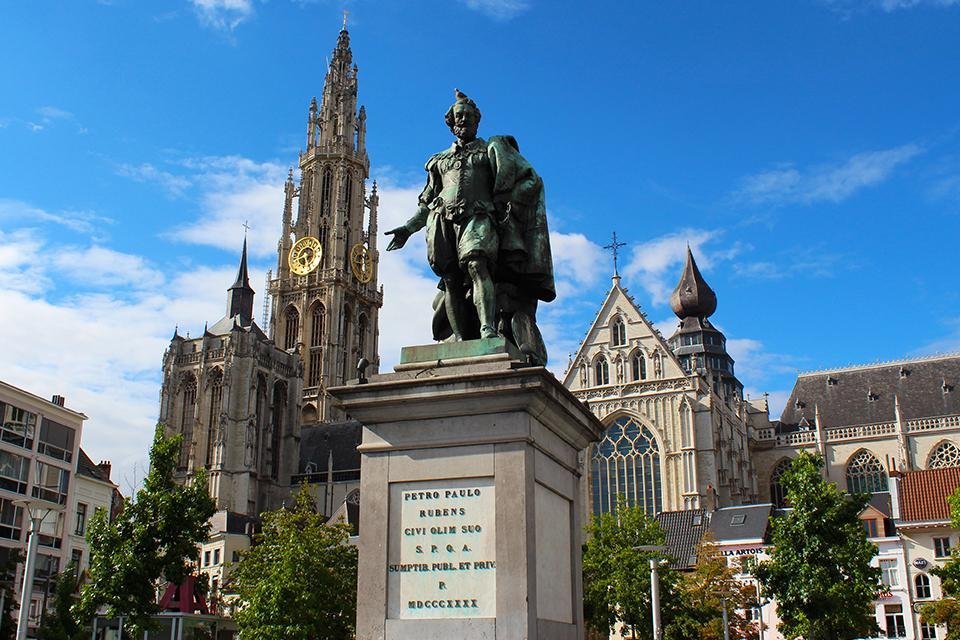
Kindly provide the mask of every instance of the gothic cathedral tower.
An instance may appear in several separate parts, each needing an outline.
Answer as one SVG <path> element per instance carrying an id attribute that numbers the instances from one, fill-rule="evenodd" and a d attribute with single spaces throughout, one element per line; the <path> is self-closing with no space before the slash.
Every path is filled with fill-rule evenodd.
<path id="1" fill-rule="evenodd" d="M 370 363 L 367 374 L 378 371 L 378 313 L 382 303 L 382 290 L 378 288 L 377 214 L 378 198 L 375 182 L 368 198 L 364 184 L 369 175 L 369 160 L 365 150 L 366 114 L 364 106 L 357 110 L 358 68 L 353 64 L 348 31 L 345 24 L 332 55 L 319 107 L 315 97 L 309 105 L 306 148 L 299 156 L 300 182 L 295 186 L 292 169 L 286 181 L 282 236 L 279 243 L 276 277 L 270 280 L 269 292 L 272 299 L 270 334 L 280 348 L 299 352 L 303 369 L 302 424 L 342 419 L 331 405 L 325 390 L 356 376 L 357 361 L 365 357 Z M 294 200 L 298 214 L 293 219 Z"/>

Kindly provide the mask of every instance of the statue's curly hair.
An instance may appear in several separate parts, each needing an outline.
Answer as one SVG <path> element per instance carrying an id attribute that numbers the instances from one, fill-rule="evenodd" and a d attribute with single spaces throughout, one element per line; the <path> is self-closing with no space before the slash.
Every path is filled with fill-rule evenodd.
<path id="1" fill-rule="evenodd" d="M 455 90 L 456 101 L 447 111 L 444 117 L 446 125 L 452 129 L 454 125 L 453 114 L 454 107 L 458 104 L 465 104 L 472 108 L 477 115 L 477 123 L 479 124 L 482 114 L 476 103 L 465 94 L 458 89 Z"/>

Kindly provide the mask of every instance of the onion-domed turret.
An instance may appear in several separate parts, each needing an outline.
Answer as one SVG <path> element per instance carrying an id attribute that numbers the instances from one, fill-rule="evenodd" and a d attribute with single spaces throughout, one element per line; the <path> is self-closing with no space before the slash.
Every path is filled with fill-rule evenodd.
<path id="1" fill-rule="evenodd" d="M 670 299 L 670 304 L 675 314 L 682 320 L 689 317 L 700 318 L 707 318 L 717 310 L 717 297 L 714 291 L 707 285 L 696 264 L 692 252 L 688 245 L 687 250 L 686 262 L 682 276 Z"/>

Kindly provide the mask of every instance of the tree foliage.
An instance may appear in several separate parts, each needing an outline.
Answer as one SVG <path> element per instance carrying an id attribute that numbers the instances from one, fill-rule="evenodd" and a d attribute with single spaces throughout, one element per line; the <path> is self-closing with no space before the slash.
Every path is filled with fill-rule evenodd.
<path id="1" fill-rule="evenodd" d="M 173 477 L 181 450 L 182 436 L 165 437 L 162 426 L 158 424 L 150 452 L 150 470 L 133 500 L 126 499 L 121 514 L 111 523 L 104 509 L 98 509 L 89 524 L 87 537 L 90 547 L 89 581 L 82 587 L 80 601 L 73 609 L 80 620 L 89 620 L 103 606 L 110 617 L 124 616 L 127 627 L 138 633 L 151 627 L 150 617 L 159 611 L 155 593 L 162 580 L 180 584 L 193 570 L 193 563 L 198 557 L 198 544 L 208 539 L 209 521 L 217 506 L 208 493 L 205 473 L 197 473 L 187 485 L 178 484 Z"/>
<path id="2" fill-rule="evenodd" d="M 76 575 L 76 565 L 71 562 L 62 573 L 58 574 L 55 579 L 53 592 L 49 608 L 42 617 L 42 622 L 38 632 L 38 637 L 42 640 L 87 640 L 90 635 L 89 627 L 77 620 L 72 613 L 71 608 L 77 600 L 80 583 Z"/>
<path id="3" fill-rule="evenodd" d="M 709 534 L 703 537 L 697 549 L 697 561 L 692 571 L 681 574 L 676 593 L 679 604 L 671 622 L 664 629 L 665 640 L 722 640 L 724 636 L 723 627 L 723 608 L 727 609 L 730 638 L 753 638 L 757 636 L 757 627 L 736 610 L 750 609 L 755 603 L 755 588 L 735 579 L 736 570 L 729 565 Z"/>
<path id="4" fill-rule="evenodd" d="M 604 514 L 594 517 L 588 528 L 588 540 L 583 551 L 583 581 L 585 620 L 594 631 L 609 634 L 619 622 L 636 632 L 636 638 L 652 638 L 652 619 L 650 593 L 650 553 L 636 550 L 636 546 L 664 544 L 664 534 L 657 522 L 640 508 L 627 506 L 625 499 L 620 499 L 616 514 Z M 659 572 L 662 624 L 665 629 L 672 616 L 672 607 L 676 600 L 672 596 L 677 578 L 674 571 L 665 568 Z"/>
<path id="5" fill-rule="evenodd" d="M 304 485 L 294 498 L 292 506 L 263 514 L 263 532 L 256 536 L 253 546 L 242 554 L 230 577 L 230 586 L 237 595 L 235 618 L 243 640 L 347 640 L 353 637 L 356 616 L 357 550 L 348 544 L 349 526 L 345 524 L 327 525 Z"/>
<path id="6" fill-rule="evenodd" d="M 0 610 L 0 640 L 14 640 L 18 621 L 14 614 L 19 608 L 14 597 L 15 589 L 15 581 L 17 565 L 23 562 L 24 556 L 22 551 L 14 549 L 9 552 L 6 562 L 0 564 L 0 589 L 4 593 L 2 610 Z"/>
<path id="7" fill-rule="evenodd" d="M 772 520 L 773 551 L 769 560 L 758 565 L 757 573 L 766 594 L 777 599 L 781 633 L 788 638 L 804 637 L 808 640 L 844 640 L 866 636 L 878 630 L 875 620 L 873 601 L 880 589 L 880 569 L 869 566 L 877 548 L 869 542 L 859 517 L 870 496 L 865 495 L 848 496 L 833 483 L 826 482 L 821 474 L 823 459 L 805 452 L 796 457 L 781 479 L 791 508 L 785 515 Z"/>
<path id="8" fill-rule="evenodd" d="M 947 628 L 946 640 L 960 640 L 960 547 L 954 547 L 949 558 L 942 566 L 933 568 L 931 572 L 941 579 L 942 598 L 936 602 L 925 605 L 921 610 L 921 619 L 934 624 L 945 624 Z M 950 507 L 952 524 L 953 528 L 960 528 L 960 487 L 948 499 Z"/>

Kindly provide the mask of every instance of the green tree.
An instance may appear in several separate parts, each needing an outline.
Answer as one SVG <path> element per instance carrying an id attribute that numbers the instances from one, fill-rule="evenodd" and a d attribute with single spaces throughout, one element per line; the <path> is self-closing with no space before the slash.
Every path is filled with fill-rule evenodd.
<path id="1" fill-rule="evenodd" d="M 936 602 L 925 605 L 921 610 L 921 617 L 923 621 L 937 624 L 945 624 L 947 628 L 946 640 L 960 640 L 960 547 L 954 547 L 949 558 L 943 566 L 932 568 L 931 572 L 941 579 L 942 598 Z M 952 524 L 953 528 L 960 528 L 960 487 L 948 499 L 950 507 Z"/>
<path id="2" fill-rule="evenodd" d="M 664 629 L 665 640 L 689 640 L 695 638 L 702 640 L 720 640 L 724 637 L 723 628 L 723 608 L 727 609 L 729 634 L 731 638 L 753 638 L 757 636 L 756 626 L 736 611 L 752 607 L 755 599 L 753 587 L 739 582 L 735 578 L 736 570 L 728 565 L 727 560 L 717 547 L 711 536 L 707 533 L 698 546 L 696 564 L 692 571 L 681 574 L 676 593 L 678 604 L 672 620 Z"/>
<path id="3" fill-rule="evenodd" d="M 18 550 L 11 550 L 5 563 L 0 563 L 0 589 L 4 593 L 2 610 L 0 610 L 0 640 L 14 640 L 18 619 L 14 614 L 19 608 L 14 596 L 15 588 L 15 581 L 17 565 L 23 562 L 24 558 L 23 553 Z"/>
<path id="4" fill-rule="evenodd" d="M 242 638 L 246 640 L 347 640 L 353 638 L 356 614 L 357 570 L 357 549 L 347 543 L 351 528 L 345 524 L 327 525 L 306 488 L 302 486 L 295 496 L 291 507 L 264 513 L 262 533 L 256 536 L 252 547 L 241 554 L 240 561 L 231 571 L 228 587 L 237 594 L 235 618 Z"/>
<path id="5" fill-rule="evenodd" d="M 823 462 L 822 457 L 804 452 L 796 458 L 781 478 L 791 509 L 784 515 L 774 519 L 771 526 L 773 548 L 770 559 L 758 565 L 757 574 L 765 593 L 777 600 L 781 632 L 787 639 L 802 636 L 808 640 L 848 640 L 878 632 L 874 616 L 873 600 L 881 589 L 879 569 L 869 565 L 877 550 L 867 539 L 859 515 L 869 499 L 868 495 L 849 496 L 834 484 L 825 481 L 821 473 Z"/>
<path id="6" fill-rule="evenodd" d="M 42 617 L 42 622 L 38 632 L 38 637 L 42 640 L 87 640 L 90 635 L 89 628 L 76 619 L 72 613 L 71 608 L 77 599 L 80 582 L 77 577 L 75 564 L 71 562 L 64 571 L 55 577 L 54 588 L 49 608 Z"/>
<path id="7" fill-rule="evenodd" d="M 622 623 L 640 638 L 652 638 L 652 619 L 650 593 L 650 553 L 636 550 L 636 546 L 664 544 L 664 533 L 659 524 L 639 507 L 629 507 L 621 496 L 616 514 L 604 514 L 594 517 L 587 529 L 588 539 L 583 551 L 583 581 L 585 620 L 594 632 L 609 634 L 618 623 Z M 675 589 L 676 573 L 666 567 L 659 572 L 661 600 L 661 626 L 666 628 L 671 618 L 673 604 L 676 600 L 671 595 Z"/>
<path id="8" fill-rule="evenodd" d="M 187 485 L 177 484 L 174 475 L 181 449 L 182 436 L 165 437 L 162 425 L 158 425 L 150 452 L 150 470 L 133 500 L 126 499 L 120 515 L 111 523 L 105 510 L 98 509 L 89 524 L 87 536 L 90 547 L 89 581 L 81 589 L 80 600 L 73 610 L 79 620 L 88 621 L 103 606 L 110 617 L 123 616 L 125 627 L 138 634 L 152 627 L 151 616 L 159 612 L 155 591 L 163 580 L 180 584 L 193 570 L 193 564 L 198 555 L 198 544 L 206 540 L 209 532 L 208 519 L 215 513 L 215 503 L 208 493 L 205 475 L 201 470 Z"/>

